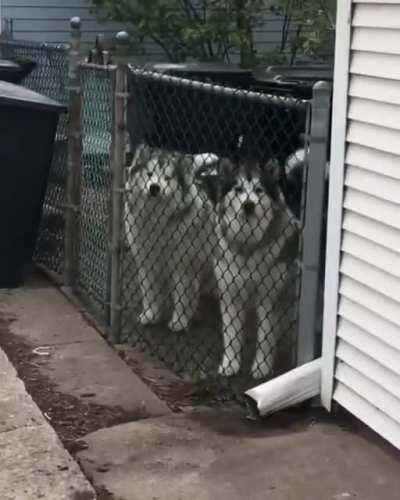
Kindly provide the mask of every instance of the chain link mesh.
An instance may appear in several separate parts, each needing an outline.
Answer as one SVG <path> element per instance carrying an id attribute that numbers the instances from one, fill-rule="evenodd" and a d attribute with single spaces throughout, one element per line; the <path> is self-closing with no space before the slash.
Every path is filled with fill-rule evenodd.
<path id="1" fill-rule="evenodd" d="M 299 238 L 306 149 L 300 139 L 307 131 L 308 102 L 213 84 L 196 82 L 132 68 L 129 75 L 128 127 L 135 157 L 126 172 L 124 204 L 124 242 L 122 256 L 122 323 L 121 340 L 142 346 L 180 373 L 196 379 L 213 377 L 267 379 L 295 366 L 296 331 L 301 249 Z M 112 130 L 113 70 L 82 65 L 80 69 L 82 90 L 82 180 L 79 255 L 79 288 L 106 312 L 110 290 L 110 259 L 109 244 L 111 205 L 111 181 L 110 154 Z M 56 272 L 62 272 L 67 138 L 66 131 L 67 116 L 60 121 L 35 260 Z M 62 102 L 67 103 L 67 61 L 65 48 L 9 42 L 2 47 L 2 57 L 25 57 L 37 61 L 37 67 L 23 84 Z"/>
<path id="2" fill-rule="evenodd" d="M 68 115 L 63 113 L 60 117 L 55 139 L 53 157 L 43 211 L 43 215 L 40 227 L 35 255 L 35 261 L 43 265 L 50 270 L 60 274 L 63 270 L 64 238 L 64 219 L 65 187 L 67 167 L 67 129 Z M 63 45 L 51 45 L 40 43 L 4 40 L 0 44 L 2 57 L 8 59 L 28 59 L 36 62 L 36 68 L 23 80 L 23 85 L 32 90 L 43 94 L 63 104 L 68 104 L 68 68 L 67 47 Z"/>
<path id="3" fill-rule="evenodd" d="M 110 269 L 109 246 L 111 187 L 111 179 L 110 159 L 112 131 L 112 107 L 113 71 L 106 68 L 96 68 L 82 65 L 81 68 L 82 106 L 81 124 L 82 130 L 82 164 L 80 238 L 79 263 L 79 286 L 88 295 L 104 310 L 109 302 L 109 283 Z"/>
<path id="4" fill-rule="evenodd" d="M 110 202 L 111 194 L 110 157 L 112 118 L 112 71 L 105 68 L 86 67 L 82 65 L 80 69 L 82 92 L 82 113 L 81 117 L 82 137 L 82 153 L 81 208 L 79 254 L 79 287 L 104 311 L 109 301 L 109 256 L 108 247 Z M 67 130 L 68 116 L 64 114 L 60 116 L 54 147 L 53 158 L 35 255 L 35 260 L 51 271 L 62 274 L 64 255 L 64 215 L 67 166 Z M 19 60 L 28 59 L 36 62 L 36 68 L 24 81 L 22 85 L 68 105 L 68 47 L 64 45 L 52 45 L 40 43 L 13 41 L 1 41 L 1 57 Z"/>
<path id="5" fill-rule="evenodd" d="M 122 276 L 123 303 L 122 324 L 122 340 L 140 345 L 163 360 L 176 371 L 197 379 L 207 377 L 268 379 L 293 367 L 295 363 L 297 308 L 300 271 L 297 263 L 300 256 L 299 230 L 305 154 L 300 152 L 302 135 L 306 132 L 308 102 L 196 82 L 131 68 L 128 126 L 135 153 L 131 166 L 126 170 L 125 217 L 125 239 Z"/>

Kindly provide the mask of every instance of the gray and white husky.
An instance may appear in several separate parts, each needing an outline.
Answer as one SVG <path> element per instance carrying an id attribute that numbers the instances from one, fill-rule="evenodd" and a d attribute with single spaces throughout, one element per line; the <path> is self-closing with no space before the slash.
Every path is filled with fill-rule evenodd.
<path id="1" fill-rule="evenodd" d="M 278 176 L 279 167 L 273 161 L 265 165 L 261 165 L 256 162 L 243 162 L 235 164 L 228 160 L 222 160 L 220 167 L 223 181 L 217 211 L 217 234 L 219 249 L 215 258 L 215 272 L 219 287 L 223 332 L 224 353 L 219 369 L 219 375 L 232 376 L 238 373 L 241 368 L 241 354 L 244 342 L 244 326 L 249 308 L 255 309 L 257 317 L 257 347 L 251 373 L 256 379 L 269 376 L 273 370 L 276 347 L 280 334 L 291 329 L 293 322 L 293 303 L 285 304 L 285 293 L 288 283 L 290 267 L 296 256 L 298 243 L 298 231 L 293 216 L 289 211 L 279 187 Z"/>
<path id="2" fill-rule="evenodd" d="M 142 300 L 142 310 L 139 320 L 142 325 L 155 324 L 161 319 L 167 294 L 172 293 L 173 313 L 168 327 L 174 331 L 181 331 L 187 328 L 196 311 L 199 299 L 201 279 L 208 265 L 212 266 L 211 254 L 214 235 L 214 227 L 211 207 L 206 197 L 202 195 L 194 180 L 196 168 L 207 155 L 199 155 L 195 156 L 161 150 L 142 144 L 137 149 L 126 175 L 125 227 L 129 246 L 132 250 L 137 269 Z"/>

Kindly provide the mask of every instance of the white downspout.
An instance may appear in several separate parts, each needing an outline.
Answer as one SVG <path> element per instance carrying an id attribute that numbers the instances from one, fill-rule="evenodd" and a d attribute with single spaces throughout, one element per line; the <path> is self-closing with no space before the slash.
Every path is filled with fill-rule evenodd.
<path id="1" fill-rule="evenodd" d="M 285 374 L 253 388 L 244 393 L 250 403 L 251 408 L 256 410 L 256 413 L 260 416 L 266 416 L 282 409 L 299 404 L 320 394 L 321 386 L 321 358 L 312 361 L 290 371 Z"/>

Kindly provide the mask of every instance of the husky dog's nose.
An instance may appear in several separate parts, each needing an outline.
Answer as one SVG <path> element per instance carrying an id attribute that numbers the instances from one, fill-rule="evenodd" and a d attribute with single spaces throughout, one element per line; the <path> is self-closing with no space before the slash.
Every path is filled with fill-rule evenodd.
<path id="1" fill-rule="evenodd" d="M 253 215 L 255 211 L 256 206 L 254 202 L 250 201 L 247 201 L 243 203 L 242 207 L 246 215 Z"/>
<path id="2" fill-rule="evenodd" d="M 149 190 L 151 196 L 157 196 L 159 194 L 160 190 L 160 186 L 158 184 L 154 184 L 154 183 L 150 185 Z"/>

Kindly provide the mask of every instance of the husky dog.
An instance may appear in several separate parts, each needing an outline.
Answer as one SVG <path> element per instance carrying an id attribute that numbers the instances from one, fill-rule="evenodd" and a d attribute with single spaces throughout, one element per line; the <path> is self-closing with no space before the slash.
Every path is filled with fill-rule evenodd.
<path id="1" fill-rule="evenodd" d="M 137 149 L 127 173 L 126 183 L 125 222 L 127 236 L 137 267 L 142 299 L 142 310 L 139 320 L 142 325 L 155 324 L 161 319 L 165 297 L 165 291 L 172 285 L 173 314 L 168 326 L 173 331 L 181 331 L 187 328 L 197 309 L 199 297 L 201 277 L 211 260 L 212 239 L 214 231 L 210 204 L 198 188 L 194 181 L 196 167 L 202 159 L 202 155 L 195 156 L 165 151 L 142 144 Z"/>
<path id="2" fill-rule="evenodd" d="M 254 162 L 240 162 L 236 165 L 229 160 L 221 160 L 220 170 L 223 180 L 217 212 L 217 235 L 219 243 L 219 251 L 215 258 L 215 272 L 219 287 L 223 332 L 224 355 L 219 368 L 219 375 L 232 376 L 238 373 L 241 367 L 240 357 L 244 341 L 244 328 L 247 312 L 251 306 L 255 308 L 257 315 L 257 344 L 255 357 L 251 372 L 256 379 L 269 376 L 273 368 L 276 345 L 280 332 L 290 329 L 293 318 L 286 314 L 281 301 L 288 279 L 289 266 L 296 256 L 297 246 L 297 228 L 284 200 L 279 185 L 279 168 L 273 161 L 264 166 Z"/>

